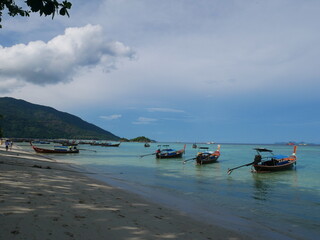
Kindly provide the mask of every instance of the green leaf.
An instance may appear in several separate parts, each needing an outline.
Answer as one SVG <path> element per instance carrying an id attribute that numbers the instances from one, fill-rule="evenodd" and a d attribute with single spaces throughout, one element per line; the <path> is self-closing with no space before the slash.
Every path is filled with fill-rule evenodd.
<path id="1" fill-rule="evenodd" d="M 55 6 L 53 2 L 48 2 L 45 6 L 44 4 L 43 11 L 45 15 L 45 16 L 53 14 L 55 11 Z"/>
<path id="2" fill-rule="evenodd" d="M 61 8 L 59 12 L 60 15 L 64 16 L 66 13 L 66 9 L 65 8 Z"/>
<path id="3" fill-rule="evenodd" d="M 28 0 L 26 1 L 27 5 L 31 8 L 31 11 L 36 12 L 40 11 L 41 8 L 42 10 L 43 6 L 43 2 L 38 0 Z"/>

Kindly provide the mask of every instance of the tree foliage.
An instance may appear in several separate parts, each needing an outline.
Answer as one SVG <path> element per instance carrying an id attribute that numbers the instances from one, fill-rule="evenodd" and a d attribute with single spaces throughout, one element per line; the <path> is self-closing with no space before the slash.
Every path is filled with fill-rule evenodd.
<path id="1" fill-rule="evenodd" d="M 134 138 L 129 141 L 133 142 L 150 142 L 152 141 L 148 138 L 144 136 L 141 136 Z"/>
<path id="2" fill-rule="evenodd" d="M 85 121 L 78 117 L 71 114 L 59 111 L 50 107 L 33 104 L 25 101 L 7 97 L 0 97 L 0 112 L 3 117 L 0 122 L 3 130 L 3 136 L 7 138 L 29 138 L 52 139 L 59 139 L 63 138 L 68 139 L 84 139 L 107 140 L 119 140 L 120 138 L 112 133 Z"/>
<path id="3" fill-rule="evenodd" d="M 7 11 L 10 16 L 14 17 L 16 16 L 29 17 L 31 12 L 39 12 L 40 16 L 44 15 L 45 16 L 49 16 L 51 15 L 53 19 L 56 13 L 63 16 L 67 15 L 69 18 L 69 15 L 68 10 L 71 9 L 72 3 L 66 0 L 62 1 L 54 0 L 26 0 L 25 3 L 27 5 L 21 6 L 22 5 L 17 5 L 14 0 L 0 0 L 0 28 L 2 28 L 1 22 L 2 20 L 2 16 L 4 11 Z"/>

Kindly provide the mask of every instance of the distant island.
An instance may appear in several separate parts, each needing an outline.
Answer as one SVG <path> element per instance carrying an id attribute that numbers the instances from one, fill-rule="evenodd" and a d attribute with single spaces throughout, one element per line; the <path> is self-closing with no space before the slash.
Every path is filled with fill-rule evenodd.
<path id="1" fill-rule="evenodd" d="M 123 138 L 119 139 L 122 141 L 129 142 L 145 142 L 143 143 L 157 142 L 155 141 L 150 139 L 144 136 L 140 136 L 135 138 L 129 140 L 129 139 Z"/>
<path id="2" fill-rule="evenodd" d="M 288 142 L 277 142 L 274 144 L 279 145 L 292 145 L 290 146 L 298 145 L 302 146 L 311 145 L 317 145 L 313 143 L 300 142 L 290 141 Z"/>

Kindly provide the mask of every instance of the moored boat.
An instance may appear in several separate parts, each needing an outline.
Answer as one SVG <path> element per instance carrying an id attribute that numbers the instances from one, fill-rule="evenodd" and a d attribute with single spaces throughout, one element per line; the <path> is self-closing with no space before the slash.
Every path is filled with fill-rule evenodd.
<path id="1" fill-rule="evenodd" d="M 198 153 L 196 157 L 196 161 L 198 165 L 207 164 L 213 163 L 217 161 L 220 155 L 220 146 L 219 144 L 216 151 L 211 151 L 207 150 L 210 148 L 206 147 L 199 147 L 199 149 L 203 149 L 204 151 Z"/>
<path id="2" fill-rule="evenodd" d="M 108 147 L 119 147 L 120 145 L 120 143 L 102 143 L 101 146 Z"/>
<path id="3" fill-rule="evenodd" d="M 119 147 L 121 143 L 113 143 L 107 142 L 103 143 L 99 142 L 92 142 L 94 143 L 90 143 L 90 145 L 98 146 L 111 147 Z"/>
<path id="4" fill-rule="evenodd" d="M 292 169 L 294 165 L 296 165 L 297 158 L 296 155 L 297 146 L 294 146 L 293 151 L 293 152 L 290 156 L 282 155 L 274 155 L 272 150 L 264 148 L 255 148 L 253 149 L 257 151 L 257 153 L 254 158 L 254 161 L 231 169 L 228 169 L 228 174 L 230 175 L 233 170 L 246 166 L 252 166 L 252 171 L 255 172 L 273 172 L 287 170 Z M 264 156 L 261 155 L 264 154 Z"/>
<path id="5" fill-rule="evenodd" d="M 40 141 L 33 141 L 33 143 L 38 144 L 48 144 L 52 143 L 48 141 L 44 141 L 38 140 Z"/>
<path id="6" fill-rule="evenodd" d="M 36 151 L 34 152 L 41 153 L 73 153 L 79 153 L 79 149 L 78 149 L 74 146 L 55 146 L 54 149 L 50 149 L 40 148 L 36 146 L 32 145 L 32 148 Z"/>
<path id="7" fill-rule="evenodd" d="M 60 143 L 64 146 L 78 146 L 78 143 L 75 141 L 64 141 Z"/>
<path id="8" fill-rule="evenodd" d="M 161 149 L 159 148 L 156 152 L 156 158 L 160 159 L 175 158 L 181 158 L 185 152 L 186 145 L 184 145 L 184 148 L 179 150 L 177 150 L 169 148 Z"/>
<path id="9" fill-rule="evenodd" d="M 262 148 L 254 148 L 258 152 L 255 156 L 254 161 L 252 167 L 253 167 L 255 172 L 270 172 L 287 170 L 292 169 L 294 165 L 295 165 L 297 160 L 296 156 L 296 152 L 297 146 L 294 146 L 294 148 L 293 152 L 290 156 L 282 155 L 273 155 L 273 151 L 268 149 Z M 270 153 L 270 156 L 263 156 L 260 154 L 265 152 L 266 153 Z"/>

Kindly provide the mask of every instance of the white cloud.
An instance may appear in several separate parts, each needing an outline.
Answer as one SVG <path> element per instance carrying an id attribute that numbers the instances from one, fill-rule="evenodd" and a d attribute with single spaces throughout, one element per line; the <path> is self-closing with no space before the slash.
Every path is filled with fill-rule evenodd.
<path id="1" fill-rule="evenodd" d="M 157 119 L 152 118 L 140 117 L 136 120 L 138 121 L 133 122 L 133 124 L 150 124 L 157 121 Z"/>
<path id="2" fill-rule="evenodd" d="M 74 22 L 94 22 L 100 25 L 90 25 L 80 28 L 68 28 L 63 35 L 58 36 L 47 42 L 35 41 L 21 47 L 18 52 L 18 44 L 7 49 L 15 56 L 20 67 L 2 70 L 5 50 L 0 48 L 0 81 L 6 77 L 18 79 L 40 84 L 74 81 L 59 87 L 59 91 L 65 91 L 65 97 L 72 95 L 74 101 L 79 101 L 80 97 L 70 92 L 76 88 L 84 102 L 93 98 L 110 103 L 124 104 L 130 97 L 130 103 L 144 103 L 154 99 L 153 105 L 159 106 L 164 101 L 171 102 L 178 98 L 201 99 L 207 96 L 220 97 L 240 96 L 248 95 L 258 89 L 275 87 L 283 91 L 288 85 L 300 87 L 302 79 L 306 86 L 316 83 L 319 73 L 317 65 L 320 48 L 316 43 L 320 40 L 320 31 L 315 31 L 318 15 L 319 3 L 307 4 L 296 1 L 292 4 L 287 5 L 286 1 L 251 2 L 241 3 L 234 1 L 223 3 L 213 0 L 199 3 L 175 1 L 161 1 L 147 0 L 126 2 L 109 0 L 103 1 L 93 16 L 82 11 L 93 11 L 93 8 L 81 7 L 81 15 L 77 10 L 70 21 Z M 106 77 L 105 73 L 122 64 L 119 60 L 132 58 L 135 53 L 121 42 L 125 42 L 134 45 L 139 55 L 139 60 L 121 67 L 118 71 L 114 71 Z M 100 26 L 111 37 L 122 41 L 106 41 Z M 17 52 L 26 58 L 30 55 L 29 63 L 21 63 Z M 40 52 L 42 59 L 37 61 Z M 27 49 L 34 52 L 27 54 Z M 29 89 L 24 91 L 27 96 Z M 160 111 L 155 109 L 150 111 Z"/>
<path id="3" fill-rule="evenodd" d="M 113 120 L 121 118 L 123 116 L 120 114 L 112 114 L 114 115 L 106 116 L 100 116 L 100 118 L 107 120 Z"/>
<path id="4" fill-rule="evenodd" d="M 103 35 L 101 26 L 88 24 L 87 26 L 76 28 L 67 28 L 62 36 L 60 35 L 47 42 L 39 41 L 33 41 L 26 44 L 19 44 L 9 47 L 4 47 L 0 46 L 0 81 L 7 81 L 7 79 L 14 79 L 21 82 L 28 82 L 39 85 L 56 84 L 60 82 L 67 82 L 72 80 L 77 72 L 82 69 L 99 66 L 103 69 L 108 71 L 114 69 L 118 60 L 122 58 L 134 58 L 134 52 L 131 48 L 118 41 L 106 41 Z"/>

